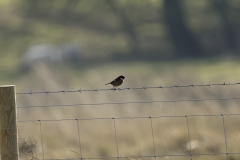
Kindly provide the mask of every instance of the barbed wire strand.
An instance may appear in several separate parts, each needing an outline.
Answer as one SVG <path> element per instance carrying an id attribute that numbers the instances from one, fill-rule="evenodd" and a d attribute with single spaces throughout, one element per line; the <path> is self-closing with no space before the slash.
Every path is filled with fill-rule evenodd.
<path id="1" fill-rule="evenodd" d="M 57 107 L 68 107 L 85 106 L 91 106 L 108 105 L 116 105 L 133 104 L 138 104 L 155 103 L 163 103 L 186 102 L 190 102 L 207 101 L 214 101 L 219 100 L 223 101 L 228 100 L 240 100 L 240 97 L 231 97 L 229 98 L 213 98 L 195 99 L 188 99 L 170 100 L 162 100 L 144 101 L 138 101 L 120 102 L 111 102 L 93 103 L 88 103 L 70 104 L 59 104 L 45 105 L 27 106 L 17 106 L 18 109 L 27 108 L 33 108 L 37 107 L 40 108 Z"/>
<path id="2" fill-rule="evenodd" d="M 226 150 L 226 159 L 228 160 L 228 149 L 227 142 L 226 133 L 225 120 L 223 113 L 221 116 L 222 116 L 222 120 L 224 132 L 225 148 Z"/>
<path id="3" fill-rule="evenodd" d="M 83 89 L 69 90 L 65 90 L 49 91 L 32 91 L 32 90 L 29 92 L 18 92 L 15 94 L 22 95 L 27 95 L 40 94 L 44 94 L 48 95 L 51 94 L 64 93 L 62 94 L 69 93 L 74 93 L 91 92 L 108 91 L 113 91 L 120 90 L 118 91 L 125 90 L 130 90 L 153 89 L 159 89 L 176 88 L 180 88 L 197 87 L 203 87 L 220 86 L 239 85 L 240 83 L 240 82 L 231 83 L 227 83 L 225 82 L 223 83 L 217 83 L 199 84 L 195 84 L 181 85 L 165 86 L 159 85 L 161 86 L 152 86 L 134 87 L 130 87 L 130 86 L 126 88 L 118 88 L 98 89 Z"/>

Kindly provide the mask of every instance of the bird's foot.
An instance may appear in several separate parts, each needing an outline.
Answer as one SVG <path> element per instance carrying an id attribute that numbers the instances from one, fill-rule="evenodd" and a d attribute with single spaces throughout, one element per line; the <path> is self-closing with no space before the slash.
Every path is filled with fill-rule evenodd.
<path id="1" fill-rule="evenodd" d="M 113 92 L 117 90 L 114 86 L 112 90 L 113 90 Z"/>

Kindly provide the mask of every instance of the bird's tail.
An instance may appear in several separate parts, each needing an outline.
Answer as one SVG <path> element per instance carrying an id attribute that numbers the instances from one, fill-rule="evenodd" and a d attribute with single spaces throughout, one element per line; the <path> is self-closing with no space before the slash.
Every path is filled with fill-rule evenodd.
<path id="1" fill-rule="evenodd" d="M 104 84 L 107 85 L 112 83 L 106 83 L 108 84 Z"/>

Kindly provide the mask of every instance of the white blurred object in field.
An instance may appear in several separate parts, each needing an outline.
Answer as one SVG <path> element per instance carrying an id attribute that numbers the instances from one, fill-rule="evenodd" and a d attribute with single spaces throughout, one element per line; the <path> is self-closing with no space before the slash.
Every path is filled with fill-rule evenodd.
<path id="1" fill-rule="evenodd" d="M 189 142 L 184 145 L 185 152 L 186 151 L 188 151 L 198 148 L 199 144 L 200 143 L 196 140 L 193 140 Z"/>
<path id="2" fill-rule="evenodd" d="M 49 44 L 43 44 L 45 43 L 41 44 L 35 45 L 29 48 L 25 53 L 22 58 L 21 64 L 21 68 L 24 70 L 27 70 L 37 63 L 43 63 L 48 65 L 53 66 L 65 63 L 78 63 L 81 61 L 82 57 L 82 50 L 79 49 L 81 48 L 74 46 L 76 45 L 68 44 L 62 45 L 61 47 L 57 47 L 53 45 Z"/>

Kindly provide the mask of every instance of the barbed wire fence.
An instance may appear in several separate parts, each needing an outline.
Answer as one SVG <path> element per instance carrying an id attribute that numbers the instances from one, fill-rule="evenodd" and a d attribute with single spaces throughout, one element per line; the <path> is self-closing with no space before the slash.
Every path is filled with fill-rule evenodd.
<path id="1" fill-rule="evenodd" d="M 229 159 L 229 155 L 240 155 L 240 151 L 238 152 L 228 152 L 228 142 L 226 130 L 225 117 L 240 116 L 240 113 L 229 114 L 223 113 L 221 114 L 198 114 L 182 115 L 148 116 L 139 116 L 106 117 L 84 118 L 53 119 L 45 119 L 23 120 L 14 120 L 18 123 L 24 123 L 33 122 L 39 124 L 39 130 L 41 142 L 42 158 L 44 160 L 58 160 L 56 159 L 50 159 L 45 157 L 44 142 L 45 144 L 43 137 L 44 133 L 42 129 L 42 123 L 48 122 L 63 121 L 76 121 L 77 136 L 79 138 L 75 140 L 78 142 L 79 150 L 74 152 L 80 156 L 78 158 L 74 158 L 60 159 L 63 160 L 71 160 L 104 159 L 143 159 L 147 158 L 154 159 L 165 157 L 187 157 L 192 159 L 196 156 L 225 155 L 227 160 Z M 117 127 L 116 123 L 118 121 L 122 119 L 149 119 L 149 124 L 150 128 L 149 132 L 151 136 L 152 146 L 152 155 L 129 156 L 125 156 L 123 158 L 119 152 L 118 125 Z M 85 157 L 82 148 L 81 133 L 83 132 L 80 127 L 79 122 L 84 121 L 93 121 L 105 120 L 112 121 L 113 125 L 115 144 L 115 156 L 99 157 Z M 188 142 L 189 146 L 189 153 L 185 154 L 158 154 L 156 150 L 156 144 L 155 139 L 157 135 L 154 135 L 153 119 L 159 119 L 162 118 L 184 118 L 187 131 Z M 193 153 L 191 143 L 191 133 L 189 123 L 189 117 L 221 117 L 222 129 L 225 148 L 225 152 L 203 153 Z M 15 95 L 26 95 L 47 94 L 45 95 L 54 94 L 79 93 L 87 92 L 114 91 L 118 90 L 123 91 L 129 90 L 160 89 L 164 89 L 194 87 L 204 87 L 219 86 L 240 85 L 240 82 L 234 83 L 228 83 L 224 82 L 224 83 L 193 84 L 187 85 L 160 86 L 155 86 L 133 87 L 123 88 L 115 89 L 117 88 L 105 89 L 84 89 L 70 90 L 46 91 L 41 91 L 19 92 L 15 93 Z M 208 101 L 223 101 L 236 100 L 240 99 L 240 97 L 228 97 L 226 98 L 214 98 L 192 99 L 165 100 L 147 101 L 140 101 L 118 102 L 87 103 L 71 104 L 60 104 L 44 105 L 18 106 L 14 105 L 13 110 L 19 109 L 30 108 L 46 108 L 50 107 L 83 106 L 106 105 L 114 105 L 137 104 L 154 103 L 185 102 Z M 1 107 L 0 114 L 4 114 L 3 109 L 8 104 L 5 99 L 5 94 L 2 90 L 6 86 L 0 86 L 0 100 Z M 8 139 L 10 134 L 14 134 L 14 132 L 9 132 L 8 133 L 9 129 L 5 127 L 4 130 L 7 134 L 1 135 L 2 141 L 3 138 Z M 2 149 L 1 152 L 2 160 L 6 157 L 5 153 L 6 151 Z M 1 119 L 1 128 L 3 131 L 3 123 L 9 120 Z M 40 159 L 31 155 L 32 159 Z M 8 148 L 2 144 L 1 148 Z M 6 153 L 10 154 L 9 152 Z"/>
<path id="2" fill-rule="evenodd" d="M 138 90 L 155 89 L 164 89 L 179 88 L 202 87 L 220 86 L 227 86 L 240 85 L 240 82 L 233 83 L 229 83 L 223 82 L 225 83 L 216 83 L 200 84 L 196 84 L 182 85 L 176 84 L 178 85 L 166 86 L 162 85 L 158 86 L 146 86 L 148 85 L 141 87 L 130 87 L 130 86 L 126 88 L 119 88 L 101 89 L 98 88 L 94 89 L 80 89 L 82 88 L 75 90 L 65 90 L 49 91 L 32 91 L 32 90 L 28 92 L 19 92 L 15 94 L 31 94 L 29 95 L 38 94 L 49 94 L 64 93 L 62 94 L 69 93 L 73 93 L 80 92 L 78 93 L 87 92 L 94 92 L 107 91 L 126 90 Z"/>

